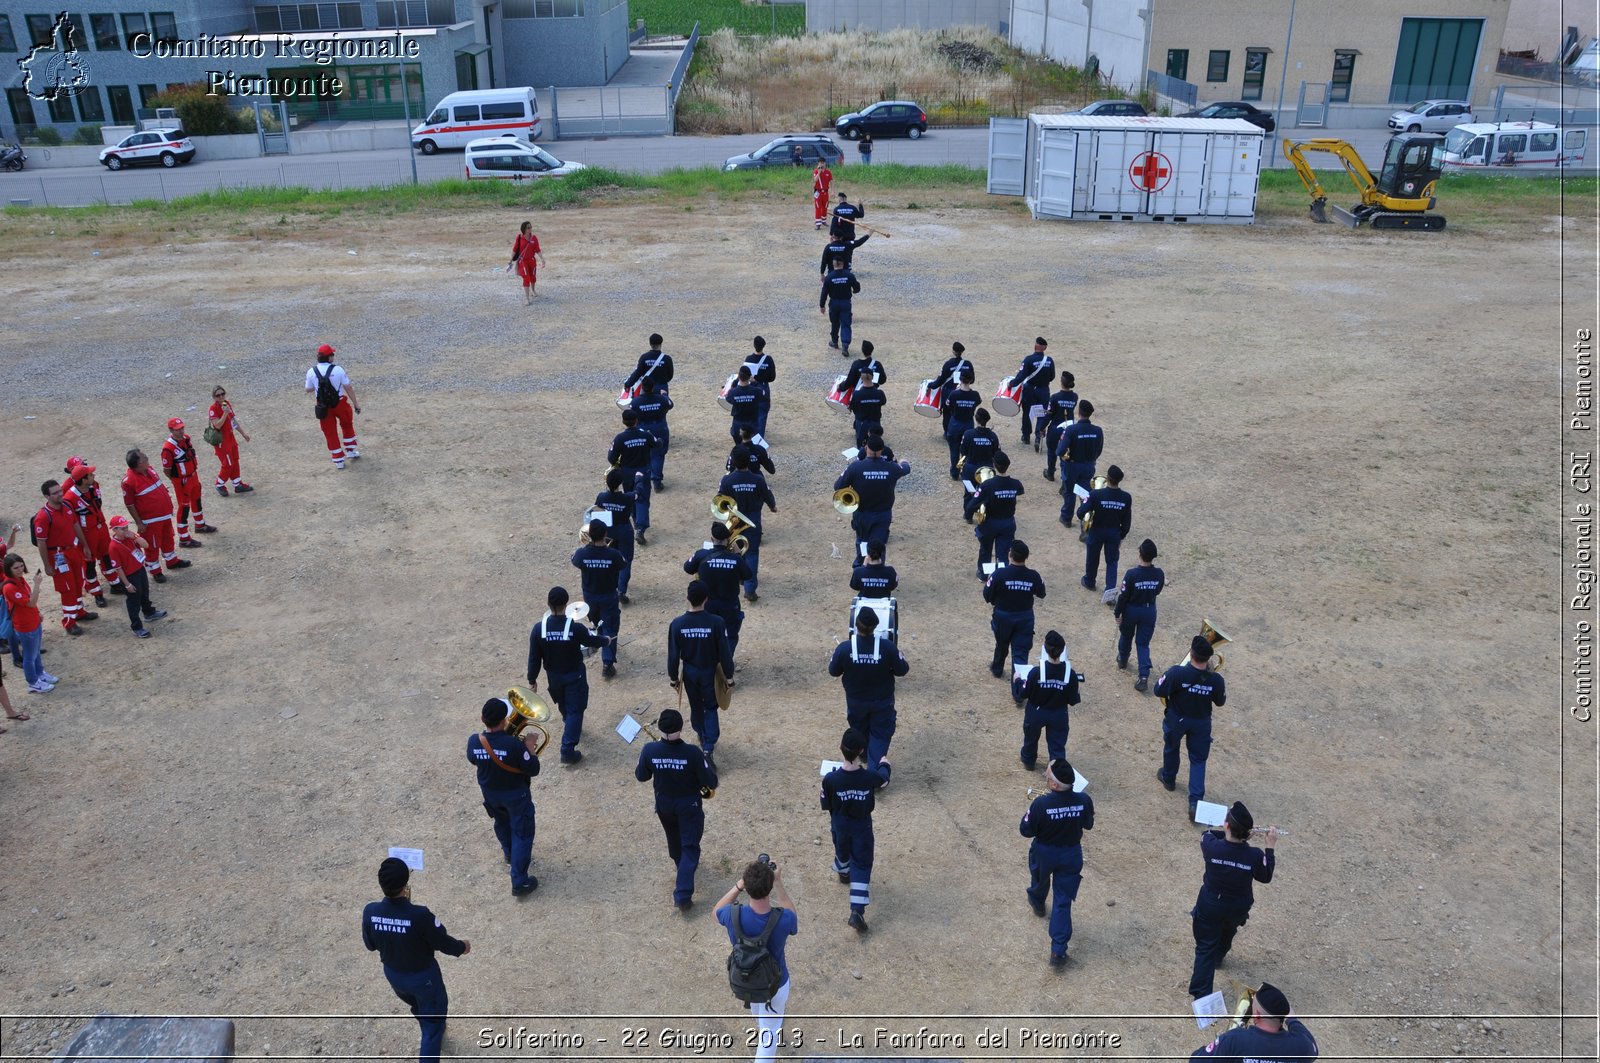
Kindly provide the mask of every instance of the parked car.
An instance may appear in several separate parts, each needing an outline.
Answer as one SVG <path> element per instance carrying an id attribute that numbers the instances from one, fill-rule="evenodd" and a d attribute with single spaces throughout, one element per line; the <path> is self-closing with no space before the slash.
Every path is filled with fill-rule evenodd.
<path id="1" fill-rule="evenodd" d="M 1248 103 L 1240 101 L 1226 101 L 1208 104 L 1201 108 L 1183 113 L 1177 117 L 1212 119 L 1239 118 L 1251 122 L 1268 133 L 1275 131 L 1275 118 L 1269 113 L 1261 110 Z"/>
<path id="2" fill-rule="evenodd" d="M 1404 110 L 1396 112 L 1389 117 L 1387 124 L 1392 131 L 1421 131 L 1447 133 L 1456 126 L 1474 122 L 1474 117 L 1470 103 L 1458 100 L 1429 99 L 1421 101 Z"/>
<path id="3" fill-rule="evenodd" d="M 121 170 L 124 166 L 158 164 L 168 168 L 191 161 L 196 156 L 196 146 L 182 128 L 170 128 L 141 131 L 131 134 L 115 145 L 104 149 L 99 155 L 99 161 L 111 171 Z"/>
<path id="4" fill-rule="evenodd" d="M 464 149 L 465 175 L 467 179 L 491 178 L 521 180 L 564 176 L 585 168 L 585 164 L 560 160 L 543 149 L 521 139 L 515 134 L 506 134 L 499 137 L 477 139 L 469 142 Z"/>
<path id="5" fill-rule="evenodd" d="M 841 115 L 835 122 L 836 132 L 847 139 L 855 140 L 868 133 L 875 138 L 901 136 L 917 139 L 927 130 L 928 122 L 926 113 L 918 104 L 908 101 L 882 101 L 860 111 Z"/>
<path id="6" fill-rule="evenodd" d="M 1083 115 L 1112 116 L 1147 116 L 1147 110 L 1137 101 L 1125 99 L 1107 99 L 1091 102 L 1075 113 Z"/>
<path id="7" fill-rule="evenodd" d="M 728 158 L 723 165 L 725 171 L 797 165 L 794 160 L 794 147 L 800 148 L 800 166 L 812 168 L 820 158 L 831 167 L 842 163 L 843 152 L 833 140 L 824 134 L 797 134 L 781 136 L 753 152 Z"/>

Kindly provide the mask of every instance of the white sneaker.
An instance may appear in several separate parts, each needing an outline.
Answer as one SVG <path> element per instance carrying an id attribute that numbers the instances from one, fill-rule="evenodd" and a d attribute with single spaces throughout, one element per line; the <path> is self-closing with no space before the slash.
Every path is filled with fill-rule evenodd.
<path id="1" fill-rule="evenodd" d="M 333 463 L 336 468 L 340 470 L 344 470 L 347 466 L 343 460 L 335 460 Z"/>
<path id="2" fill-rule="evenodd" d="M 60 682 L 60 678 L 46 671 L 42 671 L 41 674 L 41 679 L 48 684 L 54 685 Z"/>
<path id="3" fill-rule="evenodd" d="M 359 460 L 361 456 L 360 452 L 356 449 L 352 447 L 346 447 L 346 453 L 347 457 L 354 460 Z"/>
<path id="4" fill-rule="evenodd" d="M 41 680 L 29 686 L 28 690 L 32 693 L 48 693 L 54 689 L 54 685 Z"/>

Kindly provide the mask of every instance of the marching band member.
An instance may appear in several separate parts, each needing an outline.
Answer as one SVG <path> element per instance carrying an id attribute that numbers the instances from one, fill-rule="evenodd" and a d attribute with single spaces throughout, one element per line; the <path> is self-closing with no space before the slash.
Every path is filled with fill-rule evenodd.
<path id="1" fill-rule="evenodd" d="M 673 401 L 655 378 L 647 376 L 643 381 L 643 392 L 632 399 L 631 408 L 637 416 L 639 427 L 651 436 L 654 445 L 650 453 L 650 478 L 656 491 L 664 490 L 664 460 L 670 445 L 670 432 L 666 416 L 674 407 Z"/>
<path id="2" fill-rule="evenodd" d="M 727 526 L 719 521 L 714 523 L 711 530 L 712 546 L 696 551 L 683 565 L 684 572 L 695 577 L 707 594 L 706 611 L 723 619 L 731 654 L 736 652 L 744 614 L 739 602 L 741 587 L 754 580 L 755 574 L 747 560 L 732 549 Z M 708 744 L 708 753 L 715 743 L 714 739 Z M 733 670 L 729 669 L 724 674 L 731 678 Z"/>
<path id="3" fill-rule="evenodd" d="M 1192 914 L 1195 955 L 1189 993 L 1195 1000 L 1213 992 L 1214 969 L 1230 951 L 1236 933 L 1246 922 L 1253 903 L 1253 882 L 1270 883 L 1275 867 L 1276 828 L 1268 830 L 1263 850 L 1248 845 L 1254 819 L 1242 803 L 1235 801 L 1227 814 L 1222 830 L 1208 830 L 1201 835 L 1200 846 L 1205 868 L 1203 881 Z"/>
<path id="4" fill-rule="evenodd" d="M 1010 387 L 1023 387 L 1019 399 L 1021 406 L 1021 442 L 1026 446 L 1030 441 L 1030 437 L 1042 430 L 1044 416 L 1040 417 L 1037 424 L 1030 411 L 1034 406 L 1043 407 L 1047 405 L 1050 397 L 1049 385 L 1055 374 L 1053 361 L 1045 351 L 1048 342 L 1042 336 L 1035 339 L 1033 351 L 1024 358 L 1018 372 L 1007 382 Z"/>
<path id="5" fill-rule="evenodd" d="M 880 385 L 887 382 L 887 374 L 883 363 L 874 356 L 874 343 L 864 340 L 861 344 L 861 357 L 853 361 L 841 385 L 842 390 L 851 390 L 862 384 L 864 378 L 869 381 Z"/>
<path id="6" fill-rule="evenodd" d="M 1101 551 L 1104 551 L 1106 570 L 1105 590 L 1117 587 L 1117 570 L 1120 554 L 1120 545 L 1131 527 L 1132 500 L 1130 495 L 1120 487 L 1124 472 L 1114 464 L 1109 466 L 1106 474 L 1107 486 L 1091 491 L 1088 498 L 1078 507 L 1077 514 L 1081 522 L 1088 515 L 1093 514 L 1092 524 L 1084 534 L 1086 549 L 1085 572 L 1079 583 L 1086 589 L 1095 591 Z"/>
<path id="7" fill-rule="evenodd" d="M 761 388 L 756 383 L 750 366 L 742 363 L 737 372 L 735 384 L 723 398 L 730 406 L 730 436 L 736 444 L 743 431 L 747 430 L 753 434 L 759 431 L 761 394 Z"/>
<path id="8" fill-rule="evenodd" d="M 1026 566 L 1030 550 L 1025 542 L 1015 539 L 1008 554 L 1009 563 L 998 568 L 984 585 L 983 598 L 993 606 L 991 627 L 995 637 L 994 653 L 990 669 L 992 675 L 1001 679 L 1006 649 L 1010 649 L 1013 672 L 1013 697 L 1020 696 L 1021 684 L 1015 677 L 1016 666 L 1026 664 L 1032 647 L 1035 621 L 1033 609 L 1034 598 L 1043 599 L 1046 594 L 1045 582 L 1038 573 Z"/>
<path id="9" fill-rule="evenodd" d="M 1047 463 L 1044 473 L 1045 480 L 1054 481 L 1056 477 L 1057 453 L 1061 434 L 1067 425 L 1073 422 L 1078 398 L 1075 388 L 1075 376 L 1064 369 L 1060 374 L 1061 389 L 1050 395 L 1046 410 L 1046 425 L 1045 450 Z"/>
<path id="10" fill-rule="evenodd" d="M 742 558 L 751 573 L 743 585 L 747 599 L 755 602 L 758 598 L 759 555 L 762 537 L 762 506 L 775 514 L 777 510 L 775 499 L 763 476 L 751 468 L 751 451 L 737 446 L 730 458 L 734 469 L 719 482 L 718 493 L 732 497 L 736 500 L 738 510 L 749 518 L 752 525 L 741 533 L 749 544 Z"/>
<path id="11" fill-rule="evenodd" d="M 632 520 L 635 512 L 637 496 L 634 492 L 624 490 L 632 477 L 621 468 L 608 469 L 605 480 L 607 489 L 597 494 L 594 505 L 611 514 L 612 520 L 609 532 L 613 547 L 624 556 L 625 564 L 618 579 L 617 588 L 619 605 L 630 605 L 628 592 L 635 553 L 635 538 Z"/>
<path id="12" fill-rule="evenodd" d="M 648 337 L 649 349 L 640 356 L 635 368 L 624 381 L 623 390 L 630 390 L 640 382 L 653 383 L 664 395 L 669 389 L 669 385 L 674 375 L 674 365 L 672 357 L 662 351 L 663 337 L 659 334 L 653 333 Z"/>
<path id="13" fill-rule="evenodd" d="M 857 278 L 840 258 L 834 258 L 832 269 L 824 276 L 819 297 L 819 311 L 827 315 L 830 323 L 830 349 L 841 350 L 841 355 L 848 356 L 852 338 L 852 297 L 862 289 Z"/>
<path id="14" fill-rule="evenodd" d="M 829 234 L 835 238 L 850 241 L 855 239 L 855 221 L 865 216 L 864 205 L 849 203 L 845 192 L 841 191 L 837 195 L 838 203 L 832 211 L 832 220 Z"/>
<path id="15" fill-rule="evenodd" d="M 885 563 L 885 544 L 880 541 L 872 541 L 867 544 L 865 560 L 860 566 L 853 566 L 849 587 L 860 596 L 872 598 L 885 598 L 893 595 L 897 587 L 897 574 L 895 569 Z"/>
<path id="16" fill-rule="evenodd" d="M 620 626 L 619 580 L 628 563 L 622 553 L 612 547 L 608 529 L 602 521 L 592 520 L 588 528 L 589 544 L 580 546 L 571 557 L 571 564 L 579 569 L 584 600 L 590 606 L 598 633 L 607 639 L 601 650 L 603 677 L 609 679 L 616 676 L 617 642 Z"/>
<path id="17" fill-rule="evenodd" d="M 715 672 L 720 668 L 729 686 L 733 685 L 734 653 L 723 618 L 707 610 L 708 593 L 704 583 L 697 578 L 689 583 L 686 593 L 689 609 L 671 622 L 668 634 L 668 676 L 671 687 L 685 691 L 690 707 L 690 724 L 703 745 L 706 763 L 714 773 L 713 752 L 720 735 L 715 685 Z M 670 730 L 663 724 L 663 735 Z"/>
<path id="18" fill-rule="evenodd" d="M 1038 917 L 1046 916 L 1045 894 L 1053 894 L 1049 925 L 1051 942 L 1050 967 L 1064 967 L 1072 931 L 1071 907 L 1080 887 L 1083 864 L 1081 845 L 1082 833 L 1094 827 L 1094 805 L 1087 793 L 1074 793 L 1072 783 L 1076 773 L 1064 758 L 1051 760 L 1045 779 L 1049 792 L 1036 798 L 1022 819 L 1019 829 L 1022 836 L 1034 839 L 1029 851 L 1030 885 L 1026 892 L 1031 908 Z"/>
<path id="19" fill-rule="evenodd" d="M 1169 792 L 1174 790 L 1179 758 L 1179 742 L 1185 742 L 1189 759 L 1188 799 L 1191 819 L 1198 801 L 1204 797 L 1206 764 L 1212 739 L 1212 709 L 1226 704 L 1225 678 L 1210 669 L 1213 647 L 1205 637 L 1197 635 L 1192 640 L 1189 659 L 1167 670 L 1155 685 L 1155 693 L 1167 700 L 1162 727 L 1164 743 L 1162 765 L 1157 774 L 1158 779 Z"/>
<path id="20" fill-rule="evenodd" d="M 974 427 L 976 413 L 981 407 L 982 399 L 971 385 L 975 378 L 975 372 L 970 365 L 961 370 L 957 386 L 945 398 L 943 409 L 946 416 L 945 438 L 949 449 L 949 475 L 952 480 L 960 480 L 959 463 L 962 441 L 966 433 Z"/>
<path id="21" fill-rule="evenodd" d="M 755 436 L 760 433 L 753 433 L 745 429 L 740 429 L 737 441 L 725 463 L 725 471 L 729 472 L 733 471 L 732 451 L 742 446 L 750 452 L 750 462 L 752 470 L 760 470 L 769 475 L 775 474 L 775 466 L 770 456 L 769 447 L 761 442 L 757 442 Z"/>
<path id="22" fill-rule="evenodd" d="M 753 352 L 745 356 L 743 365 L 750 368 L 755 382 L 760 390 L 760 399 L 755 434 L 764 436 L 771 405 L 771 385 L 776 379 L 775 360 L 764 351 L 766 340 L 758 334 L 752 341 Z M 740 442 L 736 436 L 735 443 Z"/>
<path id="23" fill-rule="evenodd" d="M 993 560 L 1002 564 L 1008 556 L 1016 533 L 1015 512 L 1018 498 L 1026 492 L 1021 482 L 1008 475 L 1009 457 L 1002 451 L 992 457 L 996 474 L 983 483 L 965 503 L 965 515 L 970 523 L 979 507 L 984 510 L 985 519 L 974 527 L 979 544 L 977 576 L 981 579 L 986 578 L 983 566 Z M 965 469 L 974 469 L 970 457 Z"/>
<path id="24" fill-rule="evenodd" d="M 1050 630 L 1044 638 L 1044 652 L 1038 666 L 1030 672 L 1023 688 L 1025 707 L 1023 722 L 1023 742 L 1019 754 L 1022 765 L 1030 771 L 1035 770 L 1039 735 L 1044 731 L 1049 761 L 1065 760 L 1070 724 L 1068 708 L 1081 702 L 1077 675 L 1066 655 L 1065 639 L 1056 630 Z"/>
<path id="25" fill-rule="evenodd" d="M 142 451 L 135 448 L 128 451 L 125 458 L 128 469 L 122 481 L 122 493 L 125 507 L 134 520 L 138 533 L 160 552 L 159 559 L 152 553 L 146 567 L 156 583 L 166 583 L 166 577 L 162 569 L 162 561 L 168 571 L 190 567 L 192 563 L 177 556 L 174 524 L 175 514 L 172 495 Z"/>
<path id="26" fill-rule="evenodd" d="M 1149 648 L 1157 617 L 1156 599 L 1165 585 L 1164 572 L 1153 564 L 1158 554 L 1156 543 L 1147 538 L 1139 546 L 1140 564 L 1124 572 L 1119 593 L 1114 605 L 1114 615 L 1119 623 L 1117 662 L 1119 669 L 1126 670 L 1131 649 L 1137 646 L 1138 676 L 1133 688 L 1142 693 L 1147 690 L 1151 663 Z"/>
<path id="27" fill-rule="evenodd" d="M 1320 1050 L 1314 1038 L 1303 1022 L 1294 1016 L 1288 1000 L 1280 989 L 1264 982 L 1252 997 L 1252 1015 L 1248 1025 L 1227 1030 L 1210 1043 L 1191 1054 L 1190 1060 L 1212 1060 L 1221 1063 L 1303 1063 L 1319 1058 Z"/>
<path id="28" fill-rule="evenodd" d="M 398 858 L 390 857 L 381 862 L 377 877 L 385 899 L 367 904 L 362 917 L 363 942 L 368 950 L 380 952 L 385 976 L 397 996 L 409 1005 L 420 1026 L 419 1063 L 437 1063 L 440 1057 L 448 1012 L 448 994 L 435 954 L 462 956 L 470 952 L 471 941 L 452 938 L 429 908 L 411 903 L 408 866 Z"/>
<path id="29" fill-rule="evenodd" d="M 835 260 L 842 260 L 846 268 L 851 268 L 853 261 L 853 253 L 870 239 L 870 233 L 857 238 L 848 239 L 835 237 L 824 247 L 820 263 L 820 274 L 825 277 Z"/>
<path id="30" fill-rule="evenodd" d="M 971 362 L 964 357 L 965 346 L 959 340 L 952 343 L 952 356 L 945 360 L 938 374 L 929 384 L 931 390 L 940 394 L 941 435 L 948 433 L 949 411 L 946 404 L 951 390 L 957 386 L 963 369 L 974 368 Z"/>
<path id="31" fill-rule="evenodd" d="M 833 868 L 840 882 L 848 885 L 850 914 L 846 924 L 861 934 L 870 930 L 864 918 L 865 908 L 870 901 L 870 884 L 874 858 L 874 838 L 871 816 L 875 806 L 875 792 L 888 784 L 888 764 L 887 759 L 880 761 L 882 772 L 867 767 L 864 757 L 867 741 L 861 732 L 852 728 L 844 732 L 839 749 L 845 763 L 823 776 L 820 793 L 821 808 L 830 813 L 834 857 Z"/>
<path id="32" fill-rule="evenodd" d="M 563 730 L 560 743 L 560 761 L 565 764 L 578 764 L 584 757 L 577 747 L 582 735 L 583 718 L 588 704 L 589 690 L 583 654 L 583 647 L 605 647 L 609 640 L 601 633 L 566 615 L 570 597 L 565 587 L 551 587 L 547 597 L 548 613 L 534 626 L 530 634 L 527 676 L 530 690 L 537 692 L 540 668 L 547 672 L 549 693 L 563 719 Z"/>
<path id="33" fill-rule="evenodd" d="M 528 871 L 536 832 L 536 812 L 530 791 L 531 779 L 540 773 L 539 759 L 533 751 L 538 738 L 531 728 L 521 739 L 506 732 L 506 725 L 511 706 L 504 698 L 493 697 L 486 700 L 480 713 L 484 729 L 469 738 L 466 748 L 467 759 L 475 768 L 484 810 L 492 820 L 493 829 L 509 869 L 513 896 L 525 896 L 537 889 L 538 879 Z"/>
<path id="34" fill-rule="evenodd" d="M 910 465 L 906 462 L 893 463 L 883 457 L 884 444 L 881 436 L 869 436 L 864 443 L 865 456 L 853 461 L 835 481 L 834 488 L 836 492 L 846 487 L 852 488 L 858 495 L 859 507 L 852 516 L 852 526 L 857 542 L 852 564 L 860 565 L 862 544 L 872 541 L 887 543 L 892 522 L 897 480 L 910 473 Z"/>
<path id="35" fill-rule="evenodd" d="M 841 678 L 845 695 L 848 726 L 867 736 L 867 767 L 881 772 L 887 786 L 891 768 L 885 759 L 896 728 L 895 679 L 909 673 L 909 665 L 894 641 L 876 634 L 879 620 L 876 610 L 863 608 L 857 612 L 855 633 L 835 648 L 828 667 L 829 675 Z"/>
<path id="36" fill-rule="evenodd" d="M 665 833 L 669 857 L 677 869 L 672 902 L 685 916 L 692 910 L 694 883 L 700 857 L 704 822 L 702 793 L 714 790 L 719 783 L 715 767 L 701 749 L 682 740 L 683 717 L 676 709 L 666 709 L 659 716 L 657 726 L 662 737 L 644 745 L 634 774 L 638 781 L 652 781 L 655 798 L 655 811 Z"/>
<path id="37" fill-rule="evenodd" d="M 882 430 L 882 412 L 887 403 L 886 395 L 878 385 L 878 379 L 867 372 L 851 393 L 849 408 L 854 417 L 854 427 L 857 448 L 864 447 L 866 440 L 872 429 Z M 870 341 L 864 341 L 862 345 L 864 352 L 868 347 Z"/>
<path id="38" fill-rule="evenodd" d="M 1075 408 L 1076 420 L 1062 431 L 1056 454 L 1062 463 L 1061 493 L 1064 501 L 1060 513 L 1060 521 L 1069 528 L 1077 502 L 1073 488 L 1080 485 L 1086 490 L 1094 475 L 1095 465 L 1103 450 L 1104 437 L 1100 427 L 1090 422 L 1095 406 L 1088 400 L 1081 400 Z"/>
<path id="39" fill-rule="evenodd" d="M 651 472 L 652 454 L 656 444 L 653 436 L 639 426 L 639 413 L 631 407 L 622 411 L 624 430 L 614 437 L 607 458 L 615 470 L 623 473 L 623 485 L 631 486 L 634 497 L 634 522 L 638 544 L 649 545 L 645 535 L 650 525 Z"/>

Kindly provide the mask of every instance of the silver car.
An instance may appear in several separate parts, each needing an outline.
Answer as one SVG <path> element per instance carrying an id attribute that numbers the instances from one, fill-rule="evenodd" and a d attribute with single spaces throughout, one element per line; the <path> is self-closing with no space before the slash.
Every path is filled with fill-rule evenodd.
<path id="1" fill-rule="evenodd" d="M 1392 131 L 1420 131 L 1446 133 L 1458 125 L 1473 122 L 1474 118 L 1470 103 L 1459 100 L 1430 99 L 1421 101 L 1404 110 L 1396 112 L 1389 117 L 1387 125 Z"/>

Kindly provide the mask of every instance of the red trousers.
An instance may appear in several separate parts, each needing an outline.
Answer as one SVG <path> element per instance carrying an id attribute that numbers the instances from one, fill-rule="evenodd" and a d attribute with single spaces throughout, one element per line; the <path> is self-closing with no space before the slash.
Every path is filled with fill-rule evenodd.
<path id="1" fill-rule="evenodd" d="M 229 481 L 236 482 L 240 479 L 239 453 L 237 439 L 230 433 L 224 433 L 222 443 L 213 448 L 219 462 L 219 469 L 216 480 L 216 485 L 226 485 Z"/>
<path id="2" fill-rule="evenodd" d="M 116 570 L 115 562 L 110 558 L 110 535 L 106 528 L 85 529 L 90 548 L 90 556 L 84 559 L 82 584 L 84 592 L 95 597 L 102 596 L 103 592 L 96 570 L 97 558 L 109 584 L 116 585 L 121 578 L 115 574 Z"/>
<path id="3" fill-rule="evenodd" d="M 49 550 L 51 577 L 62 604 L 62 626 L 70 629 L 78 620 L 82 611 L 82 596 L 84 559 L 78 548 L 74 547 L 60 551 L 65 559 L 65 572 L 54 549 Z"/>
<path id="4" fill-rule="evenodd" d="M 152 573 L 162 572 L 162 561 L 170 562 L 178 559 L 174 520 L 171 515 L 159 518 L 149 519 L 140 533 L 151 548 L 146 561 L 147 570 Z"/>
<path id="5" fill-rule="evenodd" d="M 171 482 L 177 506 L 177 533 L 179 538 L 190 538 L 189 519 L 192 510 L 196 528 L 206 522 L 203 516 L 203 495 L 198 474 L 189 476 L 172 478 Z"/>
<path id="6" fill-rule="evenodd" d="M 344 462 L 346 449 L 354 449 L 358 446 L 355 433 L 353 411 L 349 398 L 342 396 L 338 404 L 323 417 L 319 422 L 332 459 L 335 463 Z"/>

